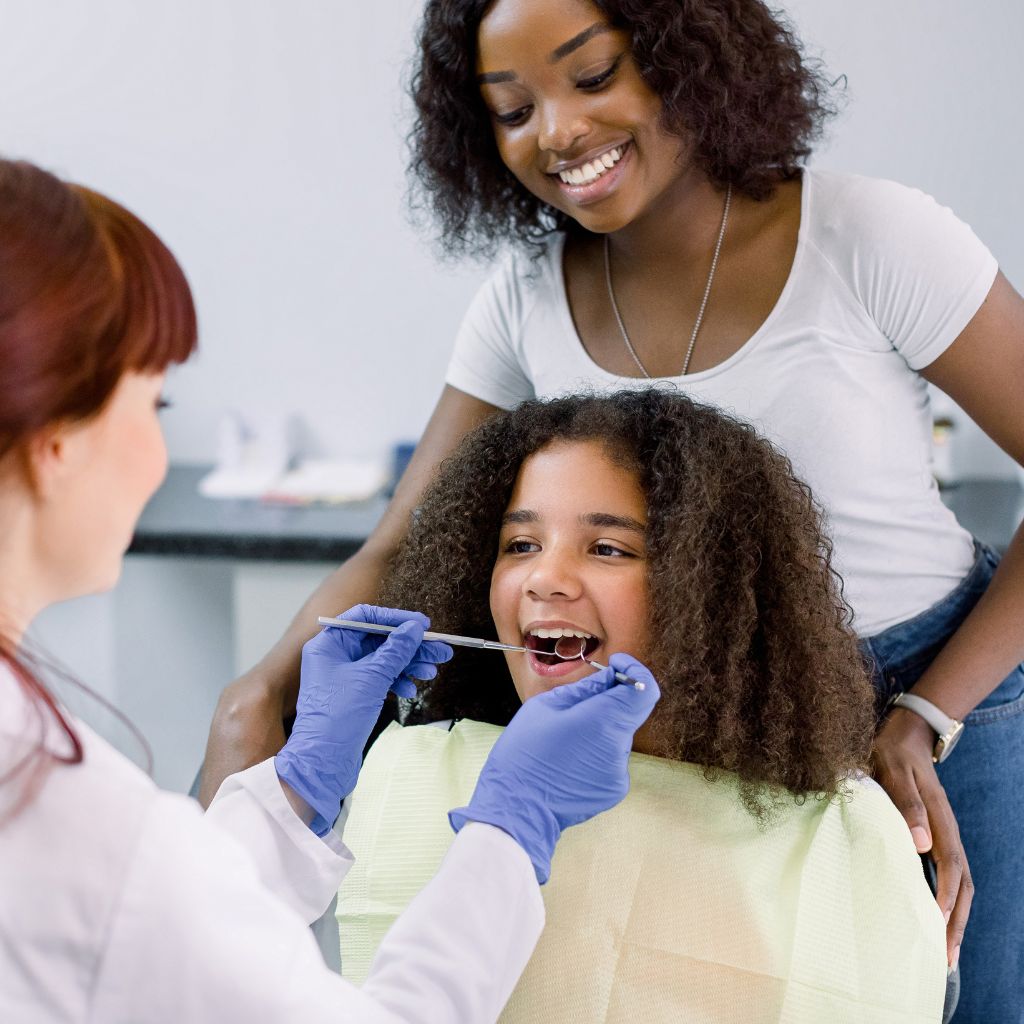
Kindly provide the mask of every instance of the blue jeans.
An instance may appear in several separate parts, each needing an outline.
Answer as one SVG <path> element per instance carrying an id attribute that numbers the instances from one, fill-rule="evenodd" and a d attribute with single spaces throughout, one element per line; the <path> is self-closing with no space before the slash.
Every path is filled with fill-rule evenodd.
<path id="1" fill-rule="evenodd" d="M 966 718 L 964 732 L 955 750 L 937 770 L 957 820 L 976 889 L 960 957 L 961 989 L 955 1024 L 1024 1024 L 1024 668 L 1021 664 Z M 861 642 L 861 649 L 874 665 L 874 682 L 880 711 L 894 693 L 911 688 L 984 593 L 998 563 L 998 554 L 976 542 L 976 558 L 972 569 L 952 593 L 925 612 Z"/>

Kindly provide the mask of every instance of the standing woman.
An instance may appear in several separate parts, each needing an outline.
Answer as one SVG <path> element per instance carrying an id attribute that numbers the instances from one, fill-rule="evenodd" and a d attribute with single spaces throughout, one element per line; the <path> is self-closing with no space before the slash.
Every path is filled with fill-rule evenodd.
<path id="1" fill-rule="evenodd" d="M 836 560 L 865 654 L 874 662 L 880 724 L 874 754 L 877 777 L 905 816 L 919 851 L 930 851 L 938 866 L 938 903 L 948 918 L 948 960 L 957 962 L 975 886 L 978 892 L 963 948 L 963 996 L 958 1020 L 1024 1021 L 1024 903 L 1017 898 L 1024 859 L 1015 833 L 1024 814 L 1024 540 L 1019 531 L 1002 560 L 973 540 L 941 503 L 930 469 L 931 422 L 926 382 L 946 390 L 1015 460 L 1024 459 L 1024 304 L 971 230 L 928 196 L 894 183 L 802 168 L 828 112 L 825 80 L 802 57 L 794 34 L 759 0 L 428 0 L 414 85 L 417 110 L 412 168 L 451 254 L 491 252 L 501 242 L 515 249 L 478 293 L 461 327 L 442 397 L 388 513 L 362 551 L 325 583 L 263 663 L 224 692 L 207 753 L 205 795 L 224 773 L 259 756 L 293 703 L 296 653 L 319 608 L 369 598 L 432 471 L 464 433 L 502 407 L 579 388 L 636 386 L 638 380 L 665 381 L 754 423 L 782 447 L 830 513 Z M 889 709 L 890 698 L 911 690 L 914 701 Z"/>
<path id="2" fill-rule="evenodd" d="M 424 616 L 374 607 L 352 608 L 351 615 L 396 627 L 383 643 L 362 633 L 327 630 L 305 645 L 296 725 L 280 753 L 227 780 L 205 819 L 191 799 L 166 793 L 60 705 L 22 639 L 34 615 L 51 603 L 114 585 L 138 515 L 165 472 L 167 458 L 158 417 L 165 369 L 193 352 L 196 321 L 186 280 L 170 252 L 135 216 L 97 193 L 65 183 L 31 165 L 0 160 L 0 1021 L 11 1022 L 305 1022 L 404 1024 L 495 1020 L 531 953 L 544 921 L 539 891 L 561 830 L 617 803 L 628 789 L 627 760 L 635 731 L 657 701 L 658 686 L 640 664 L 647 691 L 614 686 L 610 670 L 590 677 L 518 715 L 467 807 L 459 809 L 453 855 L 390 934 L 365 986 L 357 990 L 326 967 L 307 927 L 328 906 L 353 859 L 330 826 L 356 782 L 362 751 L 388 691 L 415 695 L 412 678 L 430 679 L 451 648 L 423 640 Z"/>

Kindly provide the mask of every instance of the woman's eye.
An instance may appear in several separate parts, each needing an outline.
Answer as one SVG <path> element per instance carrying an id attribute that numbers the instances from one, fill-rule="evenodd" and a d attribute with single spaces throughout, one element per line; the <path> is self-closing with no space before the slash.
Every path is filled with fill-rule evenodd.
<path id="1" fill-rule="evenodd" d="M 595 76 L 580 80 L 576 87 L 589 91 L 595 91 L 599 89 L 609 81 L 615 73 L 618 68 L 621 58 L 619 58 L 605 71 Z"/>
<path id="2" fill-rule="evenodd" d="M 168 409 L 174 404 L 168 399 L 161 395 L 156 401 L 155 405 L 158 412 Z"/>
<path id="3" fill-rule="evenodd" d="M 525 120 L 529 113 L 530 108 L 526 106 L 507 113 L 494 113 L 494 118 L 497 123 L 506 126 L 514 126 L 520 124 Z"/>

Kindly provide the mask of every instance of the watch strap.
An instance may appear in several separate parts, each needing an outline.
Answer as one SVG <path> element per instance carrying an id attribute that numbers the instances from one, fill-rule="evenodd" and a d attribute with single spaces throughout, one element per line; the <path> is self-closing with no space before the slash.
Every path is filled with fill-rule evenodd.
<path id="1" fill-rule="evenodd" d="M 917 714 L 929 724 L 939 737 L 947 736 L 956 728 L 959 723 L 941 711 L 936 705 L 924 698 L 908 693 L 901 692 L 895 695 L 890 703 L 894 706 L 900 706 Z"/>

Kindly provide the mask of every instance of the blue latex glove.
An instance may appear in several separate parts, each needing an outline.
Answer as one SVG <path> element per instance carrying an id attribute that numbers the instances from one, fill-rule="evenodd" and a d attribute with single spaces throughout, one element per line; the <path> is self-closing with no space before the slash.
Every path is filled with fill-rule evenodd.
<path id="1" fill-rule="evenodd" d="M 649 670 L 629 655 L 615 654 L 608 667 L 584 679 L 534 696 L 525 702 L 496 743 L 482 771 L 469 805 L 449 812 L 449 820 L 457 833 L 469 820 L 493 824 L 511 835 L 531 857 L 539 883 L 544 884 L 549 877 L 551 856 L 562 831 L 618 804 L 629 790 L 627 763 L 635 732 L 649 716 L 661 693 Z M 645 682 L 645 691 L 614 683 L 613 668 Z"/>
<path id="2" fill-rule="evenodd" d="M 343 618 L 399 627 L 387 637 L 355 630 L 327 628 L 307 642 L 302 649 L 300 684 L 295 721 L 290 737 L 275 759 L 276 773 L 312 807 L 316 815 L 310 827 L 319 835 L 325 835 L 338 815 L 342 799 L 355 788 L 365 746 L 389 690 L 403 697 L 416 696 L 415 679 L 432 679 L 437 673 L 436 665 L 452 658 L 452 648 L 442 642 L 421 640 L 429 621 L 421 613 L 360 605 L 341 614 Z"/>

